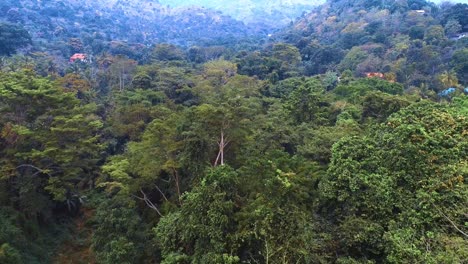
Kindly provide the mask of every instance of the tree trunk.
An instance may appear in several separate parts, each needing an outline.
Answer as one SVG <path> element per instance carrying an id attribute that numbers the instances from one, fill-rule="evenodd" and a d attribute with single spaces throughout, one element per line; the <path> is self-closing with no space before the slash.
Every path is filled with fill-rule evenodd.
<path id="1" fill-rule="evenodd" d="M 222 129 L 220 135 L 220 140 L 218 143 L 219 148 L 217 157 L 213 166 L 224 165 L 224 150 L 229 143 L 229 142 L 226 136 L 225 138 L 224 131 L 224 129 Z"/>

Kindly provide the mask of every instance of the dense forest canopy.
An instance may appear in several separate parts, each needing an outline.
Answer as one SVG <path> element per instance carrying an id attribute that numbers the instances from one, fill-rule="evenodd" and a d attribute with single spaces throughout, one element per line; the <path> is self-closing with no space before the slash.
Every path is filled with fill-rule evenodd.
<path id="1" fill-rule="evenodd" d="M 68 1 L 4 0 L 0 2 L 0 264 L 33 263 L 341 263 L 468 263 L 468 63 L 468 4 L 419 0 L 329 0 L 313 7 L 304 1 L 238 1 L 249 5 L 245 9 L 222 13 L 218 1 L 204 1 L 202 6 L 181 6 L 182 2 L 103 0 Z M 237 7 L 234 1 L 224 9 Z"/>
<path id="2" fill-rule="evenodd" d="M 248 24 L 265 24 L 272 28 L 280 28 L 286 25 L 302 14 L 311 10 L 313 7 L 323 3 L 325 1 L 319 0 L 283 0 L 279 1 L 271 0 L 240 0 L 236 1 L 204 0 L 159 0 L 160 3 L 166 5 L 174 7 L 201 6 L 221 11 L 226 14 L 243 21 Z"/>

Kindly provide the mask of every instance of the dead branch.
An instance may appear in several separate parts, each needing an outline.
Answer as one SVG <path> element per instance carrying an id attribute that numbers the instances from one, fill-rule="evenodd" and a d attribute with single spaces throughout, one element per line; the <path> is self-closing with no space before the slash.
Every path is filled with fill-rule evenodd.
<path id="1" fill-rule="evenodd" d="M 158 190 L 165 200 L 166 201 L 168 201 L 167 197 L 165 195 L 159 187 L 155 184 L 154 184 L 157 190 Z"/>
<path id="2" fill-rule="evenodd" d="M 140 191 L 143 196 L 144 197 L 139 197 L 135 195 L 131 195 L 134 197 L 145 202 L 147 206 L 157 212 L 157 214 L 161 217 L 163 216 L 159 210 L 156 206 L 156 204 L 155 206 L 140 187 Z"/>
<path id="3" fill-rule="evenodd" d="M 40 173 L 42 173 L 46 174 L 51 177 L 53 176 L 51 175 L 43 169 L 42 169 L 30 164 L 23 164 L 16 167 L 16 169 L 18 169 L 23 167 L 27 167 L 32 168 L 36 170 L 36 174 L 35 172 L 32 176 L 34 176 Z"/>
<path id="4" fill-rule="evenodd" d="M 441 209 L 439 209 L 434 203 L 433 205 L 436 209 L 456 230 L 467 238 L 468 238 L 468 234 L 461 230 L 448 216 L 443 213 Z"/>

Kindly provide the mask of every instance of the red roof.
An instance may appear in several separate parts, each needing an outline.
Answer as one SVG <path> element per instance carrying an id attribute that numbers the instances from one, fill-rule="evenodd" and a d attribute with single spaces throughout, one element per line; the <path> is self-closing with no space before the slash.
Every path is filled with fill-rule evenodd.
<path id="1" fill-rule="evenodd" d="M 77 60 L 86 60 L 86 54 L 78 53 L 74 54 L 74 55 L 70 57 L 70 62 L 73 62 Z"/>
<path id="2" fill-rule="evenodd" d="M 384 74 L 379 72 L 368 72 L 367 74 L 366 72 L 366 77 L 369 78 L 373 78 L 375 77 L 380 78 L 384 78 Z"/>

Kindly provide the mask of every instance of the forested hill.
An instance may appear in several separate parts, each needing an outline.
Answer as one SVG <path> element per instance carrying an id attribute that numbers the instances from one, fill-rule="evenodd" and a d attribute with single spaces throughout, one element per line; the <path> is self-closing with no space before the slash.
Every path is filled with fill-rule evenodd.
<path id="1" fill-rule="evenodd" d="M 115 1 L 109 0 L 87 1 L 59 1 L 5 0 L 0 3 L 0 11 L 2 20 L 20 25 L 30 32 L 33 42 L 39 44 L 34 47 L 50 52 L 54 50 L 58 53 L 68 54 L 67 50 L 69 46 L 78 45 L 73 51 L 99 53 L 110 48 L 108 46 L 119 46 L 123 49 L 136 50 L 142 48 L 134 45 L 148 45 L 164 42 L 187 46 L 198 44 L 207 45 L 236 43 L 252 36 L 258 36 L 256 30 L 247 27 L 244 23 L 215 11 L 198 7 L 178 8 L 174 9 L 161 5 L 156 1 Z M 70 44 L 70 39 L 79 39 L 79 43 Z M 119 43 L 108 44 L 112 41 Z"/>
<path id="2" fill-rule="evenodd" d="M 98 263 L 109 264 L 180 264 L 329 263 L 346 264 L 369 263 L 468 263 L 468 53 L 468 5 L 444 3 L 439 6 L 423 0 L 330 0 L 276 31 L 262 17 L 256 23 L 243 23 L 214 10 L 197 7 L 168 7 L 157 1 L 103 0 L 70 1 L 42 0 L 1 0 L 0 5 L 0 264 Z"/>
<path id="3" fill-rule="evenodd" d="M 433 3 L 421 0 L 395 1 L 330 1 L 304 16 L 282 33 L 277 36 L 278 40 L 282 40 L 294 45 L 299 49 L 306 73 L 310 75 L 322 74 L 328 71 L 337 71 L 341 72 L 349 70 L 356 76 L 364 76 L 366 72 L 381 72 L 408 87 L 437 87 L 441 74 L 449 72 L 454 73 L 462 84 L 468 85 L 468 70 L 465 63 L 466 47 L 468 40 L 468 33 L 467 4 L 445 4 L 438 6 Z"/>
<path id="4" fill-rule="evenodd" d="M 267 26 L 275 29 L 283 27 L 293 21 L 302 14 L 308 12 L 314 7 L 325 2 L 321 0 L 283 0 L 279 1 L 271 0 L 240 0 L 236 1 L 216 0 L 159 0 L 160 4 L 165 4 L 172 7 L 191 6 L 201 6 L 220 11 L 248 24 L 261 25 Z"/>

